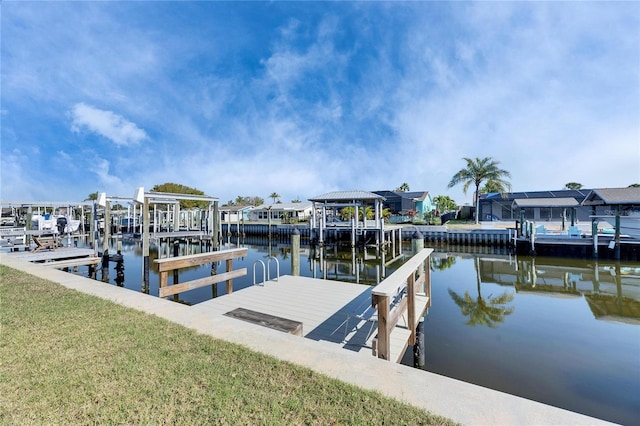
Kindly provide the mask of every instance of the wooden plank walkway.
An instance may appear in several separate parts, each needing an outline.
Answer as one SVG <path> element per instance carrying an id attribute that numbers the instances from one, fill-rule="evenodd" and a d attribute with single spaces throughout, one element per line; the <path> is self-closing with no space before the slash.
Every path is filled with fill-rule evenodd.
<path id="1" fill-rule="evenodd" d="M 10 258 L 29 262 L 42 263 L 46 266 L 61 268 L 88 265 L 95 265 L 100 262 L 100 258 L 96 256 L 93 249 L 70 247 L 58 247 L 54 249 L 41 250 L 36 252 L 22 251 L 10 252 L 3 254 Z"/>
<path id="2" fill-rule="evenodd" d="M 372 298 L 371 293 L 373 287 L 345 282 L 286 275 L 280 277 L 278 281 L 272 280 L 262 285 L 256 285 L 197 304 L 189 308 L 209 316 L 222 316 L 226 313 L 238 308 L 242 308 L 303 323 L 302 332 L 304 337 L 312 340 L 329 342 L 370 357 L 372 356 L 372 341 L 376 335 L 377 321 L 373 322 L 356 318 L 352 315 L 363 313 L 370 306 Z M 406 327 L 407 321 L 401 320 L 392 334 L 391 343 L 391 359 L 399 361 L 405 352 L 410 333 Z M 418 297 L 424 306 L 425 297 Z"/>

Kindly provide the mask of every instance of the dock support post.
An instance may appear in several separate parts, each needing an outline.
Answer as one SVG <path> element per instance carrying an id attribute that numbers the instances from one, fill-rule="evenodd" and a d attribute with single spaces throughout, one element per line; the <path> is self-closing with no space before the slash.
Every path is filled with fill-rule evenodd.
<path id="1" fill-rule="evenodd" d="M 412 256 L 416 255 L 419 252 L 423 249 L 424 249 L 424 238 L 421 232 L 416 230 L 412 236 Z M 418 275 L 421 276 L 425 273 L 422 265 L 418 272 Z"/>
<path id="2" fill-rule="evenodd" d="M 176 240 L 173 243 L 173 257 L 178 257 L 179 255 L 179 242 L 180 241 Z M 173 285 L 175 285 L 179 283 L 179 270 L 174 268 L 173 273 Z M 173 298 L 174 302 L 179 300 L 179 294 L 175 294 L 174 293 Z"/>
<path id="3" fill-rule="evenodd" d="M 107 249 L 103 251 L 101 269 L 102 267 L 102 281 L 106 283 L 110 282 L 109 281 L 109 256 L 108 249 Z"/>
<path id="4" fill-rule="evenodd" d="M 621 232 L 620 211 L 620 207 L 618 207 L 616 211 L 615 222 L 615 241 L 614 256 L 614 260 L 615 260 L 619 261 L 621 257 L 620 238 Z"/>
<path id="5" fill-rule="evenodd" d="M 598 220 L 593 218 L 592 223 L 592 230 L 593 252 L 593 258 L 597 259 L 598 257 Z"/>
<path id="6" fill-rule="evenodd" d="M 142 291 L 148 295 L 150 291 L 149 272 L 149 252 L 150 240 L 149 229 L 150 223 L 149 198 L 145 196 L 143 204 L 142 232 L 143 240 L 143 276 Z"/>
<path id="7" fill-rule="evenodd" d="M 218 251 L 219 247 L 220 240 L 221 226 L 220 214 L 219 209 L 219 205 L 218 201 L 213 201 L 213 224 L 212 229 L 213 227 L 212 242 L 212 251 Z"/>
<path id="8" fill-rule="evenodd" d="M 416 341 L 413 347 L 414 363 L 414 368 L 418 368 L 423 369 L 425 365 L 425 351 L 424 328 L 424 316 L 420 318 L 420 319 L 416 329 Z"/>
<path id="9" fill-rule="evenodd" d="M 26 222 L 26 230 L 31 232 L 32 228 L 32 208 L 30 205 L 27 209 Z M 25 244 L 27 248 L 27 251 L 30 247 L 31 241 L 31 235 L 28 233 L 26 233 L 25 240 Z"/>
<path id="10" fill-rule="evenodd" d="M 103 250 L 102 265 L 102 281 L 108 283 L 109 281 L 109 253 L 108 255 L 110 233 L 111 229 L 110 228 L 110 202 L 105 200 L 104 211 L 104 225 L 103 242 L 102 246 Z"/>
<path id="11" fill-rule="evenodd" d="M 291 259 L 291 272 L 293 276 L 300 276 L 300 234 L 299 229 L 295 228 L 292 232 L 291 239 L 292 250 Z"/>

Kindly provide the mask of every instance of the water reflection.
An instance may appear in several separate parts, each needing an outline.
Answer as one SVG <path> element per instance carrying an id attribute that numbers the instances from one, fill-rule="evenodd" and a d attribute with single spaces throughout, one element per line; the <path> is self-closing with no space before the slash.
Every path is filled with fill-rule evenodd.
<path id="1" fill-rule="evenodd" d="M 596 319 L 609 320 L 640 324 L 640 267 L 636 264 L 626 264 L 622 263 L 572 260 L 552 258 L 530 258 L 526 257 L 503 261 L 492 259 L 480 259 L 480 279 L 514 287 L 517 293 L 539 295 L 550 297 L 584 298 Z"/>
<path id="2" fill-rule="evenodd" d="M 425 324 L 425 370 L 621 424 L 636 424 L 640 414 L 640 273 L 640 263 L 514 256 L 495 254 L 480 254 L 450 253 L 434 253 L 432 265 L 432 293 L 433 303 Z"/>

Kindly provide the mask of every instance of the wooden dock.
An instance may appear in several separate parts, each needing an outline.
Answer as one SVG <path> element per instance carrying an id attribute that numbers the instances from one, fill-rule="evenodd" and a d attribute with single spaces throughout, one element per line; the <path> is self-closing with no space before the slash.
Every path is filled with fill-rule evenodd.
<path id="1" fill-rule="evenodd" d="M 225 295 L 198 304 L 191 309 L 206 317 L 225 317 L 252 323 L 257 327 L 266 327 L 283 331 L 311 339 L 340 345 L 346 349 L 397 362 L 401 361 L 408 346 L 416 343 L 417 324 L 430 305 L 430 256 L 434 249 L 422 248 L 407 262 L 376 286 L 368 286 L 337 281 L 295 276 L 277 277 L 238 291 L 234 293 L 232 279 L 246 274 L 246 268 L 234 271 L 232 267 L 232 259 L 243 254 L 245 249 L 236 249 L 156 260 L 161 274 L 159 284 L 160 298 L 214 283 L 227 280 L 227 291 Z M 227 260 L 227 272 L 202 279 L 169 286 L 167 276 L 173 270 L 214 261 Z"/>
<path id="2" fill-rule="evenodd" d="M 35 252 L 27 251 L 17 251 L 4 254 L 9 258 L 35 263 L 39 263 L 45 266 L 59 269 L 80 266 L 97 265 L 101 260 L 95 253 L 93 249 L 70 247 L 58 247 L 54 249 L 48 249 Z"/>
<path id="3" fill-rule="evenodd" d="M 208 316 L 222 316 L 235 309 L 242 308 L 295 321 L 302 323 L 302 334 L 304 338 L 332 343 L 367 356 L 372 357 L 372 344 L 377 332 L 377 321 L 371 306 L 373 287 L 364 285 L 304 277 L 287 275 L 281 277 L 276 281 L 272 280 L 263 285 L 256 285 L 194 305 L 190 309 L 201 312 Z M 407 326 L 408 322 L 406 317 L 400 320 L 391 334 L 391 360 L 399 361 L 406 350 L 411 332 Z M 416 304 L 425 304 L 427 298 L 423 297 Z M 360 315 L 369 311 L 369 316 Z"/>

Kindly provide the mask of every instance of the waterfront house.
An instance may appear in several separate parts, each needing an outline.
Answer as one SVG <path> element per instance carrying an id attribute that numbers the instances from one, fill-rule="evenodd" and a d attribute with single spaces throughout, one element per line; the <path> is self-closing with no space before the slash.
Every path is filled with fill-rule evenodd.
<path id="1" fill-rule="evenodd" d="M 311 216 L 312 212 L 312 202 L 298 202 L 296 203 L 282 203 L 266 204 L 256 207 L 249 212 L 249 220 L 261 222 L 282 223 L 288 223 L 308 220 Z"/>
<path id="2" fill-rule="evenodd" d="M 640 206 L 640 188 L 633 187 L 625 188 L 612 188 L 548 191 L 513 192 L 504 194 L 490 193 L 480 195 L 480 220 L 514 220 L 519 219 L 520 212 L 523 211 L 525 220 L 546 221 L 559 221 L 573 214 L 575 219 L 582 221 L 591 221 L 590 216 L 596 214 L 602 214 L 618 206 L 629 208 Z"/>
<path id="3" fill-rule="evenodd" d="M 372 191 L 374 193 L 384 197 L 383 208 L 389 210 L 392 215 L 389 221 L 393 223 L 406 222 L 411 221 L 412 217 L 418 220 L 424 220 L 427 214 L 435 210 L 435 205 L 429 192 L 425 191 L 400 192 L 392 191 Z"/>
<path id="4" fill-rule="evenodd" d="M 579 220 L 588 221 L 591 213 L 591 208 L 582 206 L 583 201 L 591 191 L 591 189 L 582 189 L 580 190 L 536 191 L 514 192 L 502 194 L 498 193 L 492 193 L 480 194 L 480 220 L 516 220 L 520 218 L 520 211 L 524 210 L 524 219 L 539 221 L 559 221 L 571 214 L 571 209 L 574 209 L 574 217 Z"/>
<path id="5" fill-rule="evenodd" d="M 255 209 L 255 206 L 233 205 L 225 205 L 220 207 L 221 221 L 223 223 L 238 223 L 247 221 L 250 217 L 250 212 Z"/>

